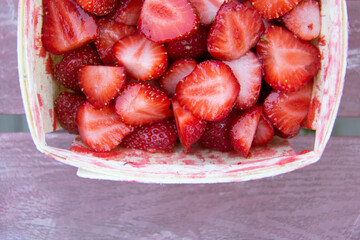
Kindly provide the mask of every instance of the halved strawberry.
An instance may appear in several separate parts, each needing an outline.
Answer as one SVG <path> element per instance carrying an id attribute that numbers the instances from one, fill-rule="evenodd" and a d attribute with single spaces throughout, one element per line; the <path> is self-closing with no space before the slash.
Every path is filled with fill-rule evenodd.
<path id="1" fill-rule="evenodd" d="M 118 96 L 115 101 L 115 110 L 116 112 L 122 120 L 124 122 L 131 125 L 136 126 L 158 122 L 168 119 L 172 116 L 172 112 L 170 109 L 170 101 L 166 94 L 160 90 L 148 84 L 138 83 L 132 83 L 125 86 Z"/>
<path id="2" fill-rule="evenodd" d="M 101 60 L 96 50 L 92 45 L 89 45 L 84 47 L 77 49 L 65 56 L 61 61 L 56 67 L 54 75 L 54 79 L 61 85 L 67 88 L 71 89 L 75 91 L 80 91 L 80 89 L 77 76 L 78 76 L 78 72 L 80 68 L 86 65 L 98 65 L 102 64 Z"/>
<path id="3" fill-rule="evenodd" d="M 265 100 L 263 105 L 264 109 L 264 114 L 270 121 L 274 126 L 286 135 L 295 136 L 299 131 L 308 113 L 311 96 L 312 93 L 313 81 L 311 81 L 297 91 L 293 92 L 282 92 L 278 90 L 273 90 L 268 96 Z"/>
<path id="4" fill-rule="evenodd" d="M 86 96 L 88 101 L 96 108 L 101 108 L 110 103 L 111 100 L 115 98 L 115 97 L 125 84 L 126 79 L 124 67 L 102 66 L 85 66 L 79 70 L 78 78 L 81 89 Z"/>
<path id="5" fill-rule="evenodd" d="M 319 4 L 317 0 L 304 0 L 299 3 L 296 7 L 286 14 L 283 18 L 286 27 L 297 36 L 302 39 L 309 41 L 314 39 L 319 36 L 320 32 L 320 8 Z"/>
<path id="6" fill-rule="evenodd" d="M 97 109 L 93 106 L 87 101 L 80 106 L 77 112 L 76 119 L 82 141 L 95 151 L 100 152 L 104 152 L 109 151 L 119 145 L 125 136 L 133 131 L 133 128 L 123 123 L 116 114 L 112 105 L 108 105 L 101 109 Z"/>
<path id="7" fill-rule="evenodd" d="M 289 133 L 285 133 L 276 128 L 274 128 L 274 134 L 282 138 L 288 139 L 296 137 L 300 132 L 301 130 L 301 126 L 299 126 L 299 127 L 295 129 L 291 132 Z"/>
<path id="8" fill-rule="evenodd" d="M 169 0 L 165 1 L 159 0 L 146 0 L 143 5 L 138 23 L 137 25 L 139 30 L 149 39 L 155 42 L 166 42 L 181 38 L 189 35 L 197 29 L 199 25 L 199 19 L 197 11 L 193 7 L 187 0 Z"/>
<path id="9" fill-rule="evenodd" d="M 231 143 L 236 151 L 241 153 L 243 156 L 247 157 L 249 153 L 255 134 L 259 121 L 262 111 L 262 106 L 256 106 L 246 111 L 241 113 L 241 114 L 233 123 L 231 127 L 230 134 Z"/>
<path id="10" fill-rule="evenodd" d="M 273 26 L 268 28 L 257 45 L 256 49 L 261 61 L 262 61 L 265 81 L 273 88 L 283 91 L 296 91 L 307 82 L 311 80 L 317 73 L 320 68 L 320 53 L 319 49 L 310 43 L 296 38 L 291 32 L 281 27 Z"/>
<path id="11" fill-rule="evenodd" d="M 115 8 L 118 2 L 118 0 L 76 0 L 77 3 L 85 10 L 89 12 L 98 16 L 103 16 L 108 14 L 112 12 Z"/>
<path id="12" fill-rule="evenodd" d="M 130 76 L 138 80 L 145 81 L 154 79 L 160 77 L 166 70 L 168 61 L 166 49 L 163 44 L 153 42 L 147 39 L 142 35 L 138 33 L 134 34 L 123 38 L 115 44 L 113 48 L 115 57 L 120 65 L 123 65 Z"/>
<path id="13" fill-rule="evenodd" d="M 258 99 L 260 92 L 262 80 L 262 67 L 260 62 L 256 54 L 250 51 L 247 54 L 236 60 L 230 61 L 225 61 L 226 64 L 229 65 L 238 81 L 240 85 L 240 92 L 235 105 L 239 110 L 243 110 L 254 106 Z"/>
<path id="14" fill-rule="evenodd" d="M 117 63 L 113 53 L 113 48 L 114 44 L 122 38 L 126 36 L 130 35 L 136 32 L 136 28 L 132 26 L 129 26 L 125 24 L 116 22 L 113 20 L 106 18 L 101 18 L 97 20 L 98 29 L 99 33 L 98 38 L 94 42 L 100 57 L 104 64 L 109 65 L 117 65 Z"/>
<path id="15" fill-rule="evenodd" d="M 260 146 L 265 145 L 273 139 L 274 133 L 274 128 L 271 122 L 267 119 L 263 113 L 262 113 L 259 120 L 252 145 L 255 146 Z"/>
<path id="16" fill-rule="evenodd" d="M 93 17 L 82 9 L 72 0 L 43 0 L 43 21 L 41 37 L 44 48 L 50 53 L 58 55 L 66 54 L 78 48 L 86 45 L 96 38 L 97 34 L 97 26 Z"/>
<path id="17" fill-rule="evenodd" d="M 199 13 L 200 19 L 201 24 L 208 25 L 212 23 L 220 7 L 225 1 L 226 0 L 189 0 Z"/>
<path id="18" fill-rule="evenodd" d="M 63 92 L 59 94 L 59 96 L 55 99 L 54 104 L 54 108 L 57 119 L 62 127 L 68 132 L 72 134 L 79 134 L 78 127 L 76 123 L 76 114 L 79 107 L 81 105 L 85 102 L 86 98 L 83 94 L 66 92 Z"/>
<path id="19" fill-rule="evenodd" d="M 206 126 L 206 122 L 201 120 L 196 117 L 189 111 L 181 107 L 179 103 L 174 99 L 172 99 L 172 106 L 178 134 L 181 143 L 184 149 L 184 152 L 187 153 L 192 145 L 197 141 L 198 141 L 204 132 Z"/>
<path id="20" fill-rule="evenodd" d="M 254 8 L 261 14 L 263 18 L 268 19 L 273 19 L 281 17 L 295 7 L 301 0 L 249 0 L 251 1 Z"/>
<path id="21" fill-rule="evenodd" d="M 223 4 L 217 14 L 214 22 L 211 27 L 207 40 L 207 47 L 208 51 L 212 56 L 221 60 L 234 60 L 239 58 L 248 52 L 251 48 L 255 46 L 261 35 L 264 30 L 264 24 L 260 15 L 255 10 L 244 5 L 236 1 L 231 1 Z"/>
<path id="22" fill-rule="evenodd" d="M 124 139 L 122 146 L 134 149 L 138 149 L 146 151 L 156 153 L 154 152 L 165 153 L 172 152 L 177 140 L 177 136 L 175 123 L 173 119 L 161 122 L 148 125 L 142 126 L 135 128 L 134 132 L 133 132 Z"/>
<path id="23" fill-rule="evenodd" d="M 109 17 L 117 22 L 126 24 L 127 25 L 136 25 L 138 21 L 140 14 L 140 13 L 144 0 L 121 0 L 114 11 L 110 15 Z"/>
<path id="24" fill-rule="evenodd" d="M 169 67 L 165 73 L 159 80 L 160 88 L 170 97 L 172 97 L 175 93 L 176 87 L 179 81 L 190 74 L 195 68 L 197 64 L 197 63 L 194 59 L 190 58 L 185 58 L 187 59 L 181 59 L 176 61 Z"/>
<path id="25" fill-rule="evenodd" d="M 240 88 L 239 84 L 230 67 L 220 61 L 210 60 L 201 63 L 197 65 L 193 72 L 179 82 L 177 86 L 175 95 L 180 105 L 191 111 L 195 116 L 203 120 L 214 121 L 220 120 L 226 117 L 232 109 L 233 106 L 238 96 Z"/>

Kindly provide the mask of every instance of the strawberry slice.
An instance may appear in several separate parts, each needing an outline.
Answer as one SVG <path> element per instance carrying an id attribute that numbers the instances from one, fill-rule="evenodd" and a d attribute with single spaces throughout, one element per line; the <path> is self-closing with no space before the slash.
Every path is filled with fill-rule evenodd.
<path id="1" fill-rule="evenodd" d="M 240 90 L 239 95 L 236 101 L 236 107 L 240 110 L 247 109 L 255 105 L 258 99 L 260 92 L 262 80 L 262 67 L 260 62 L 256 54 L 252 52 L 248 52 L 247 54 L 236 60 L 230 61 L 225 63 L 230 66 L 241 87 Z"/>
<path id="2" fill-rule="evenodd" d="M 194 116 L 191 112 L 185 109 L 184 110 L 176 100 L 177 99 L 172 99 L 172 106 L 174 114 L 177 130 L 179 137 L 181 143 L 184 149 L 184 152 L 187 153 L 192 145 L 197 141 L 198 141 L 205 130 L 206 122 L 201 120 Z"/>
<path id="3" fill-rule="evenodd" d="M 144 0 L 124 0 L 119 3 L 114 11 L 109 16 L 109 17 L 117 22 L 126 24 L 127 25 L 136 25 L 140 16 L 141 9 L 143 4 Z"/>
<path id="4" fill-rule="evenodd" d="M 118 2 L 118 0 L 76 0 L 77 3 L 85 10 L 95 15 L 99 16 L 103 16 L 108 14 L 112 12 L 115 8 Z"/>
<path id="5" fill-rule="evenodd" d="M 262 111 L 262 106 L 254 106 L 254 107 L 242 113 L 233 123 L 230 130 L 230 136 L 231 142 L 235 150 L 240 153 L 244 156 L 247 157 L 249 153 L 252 144 L 257 128 Z"/>
<path id="6" fill-rule="evenodd" d="M 230 112 L 228 116 L 223 119 L 219 121 L 212 121 L 207 122 L 206 128 L 199 141 L 204 147 L 216 150 L 223 152 L 227 152 L 233 150 L 233 147 L 231 143 L 230 136 L 230 129 L 232 124 L 236 118 L 237 118 L 238 114 L 237 110 L 234 110 Z"/>
<path id="7" fill-rule="evenodd" d="M 142 35 L 138 33 L 131 35 L 123 38 L 115 44 L 113 48 L 115 56 L 119 64 L 124 66 L 128 74 L 133 78 L 137 80 L 146 81 L 154 79 L 160 77 L 166 70 L 168 61 L 166 49 L 163 44 L 153 42 L 147 39 Z"/>
<path id="8" fill-rule="evenodd" d="M 197 63 L 194 59 L 190 58 L 185 58 L 187 59 L 181 59 L 176 61 L 169 67 L 165 73 L 159 80 L 160 88 L 170 97 L 172 97 L 175 93 L 176 87 L 179 81 L 190 74 L 195 68 L 197 64 Z"/>
<path id="9" fill-rule="evenodd" d="M 112 105 L 109 105 L 101 109 L 97 109 L 93 106 L 87 101 L 82 105 L 80 106 L 77 112 L 76 118 L 76 122 L 78 126 L 81 138 L 84 143 L 97 152 L 106 152 L 111 150 L 121 143 L 121 142 L 125 136 L 133 131 L 132 127 L 125 124 L 120 120 L 116 114 Z"/>
<path id="10" fill-rule="evenodd" d="M 174 120 L 168 120 L 162 122 L 138 127 L 129 135 L 123 140 L 122 146 L 134 149 L 138 149 L 154 153 L 165 153 L 172 152 L 177 140 L 176 126 Z"/>
<path id="11" fill-rule="evenodd" d="M 314 0 L 304 0 L 282 18 L 284 22 L 286 27 L 297 36 L 302 39 L 309 41 L 314 39 L 319 36 L 320 32 L 320 7 L 318 1 Z"/>
<path id="12" fill-rule="evenodd" d="M 97 26 L 93 17 L 82 9 L 72 0 L 43 0 L 43 21 L 41 37 L 44 48 L 50 53 L 58 55 L 66 54 L 78 48 L 86 45 L 96 38 L 97 34 Z"/>
<path id="13" fill-rule="evenodd" d="M 223 4 L 217 14 L 214 22 L 211 27 L 207 40 L 207 48 L 209 53 L 214 57 L 221 60 L 226 60 L 228 61 L 237 59 L 247 53 L 251 48 L 255 46 L 264 30 L 264 24 L 260 15 L 255 10 L 244 5 L 236 1 L 231 1 Z"/>
<path id="14" fill-rule="evenodd" d="M 189 0 L 196 9 L 198 10 L 201 24 L 206 25 L 208 25 L 212 23 L 216 15 L 216 14 L 220 8 L 220 6 L 226 1 L 224 0 Z"/>
<path id="15" fill-rule="evenodd" d="M 309 108 L 310 101 L 312 92 L 313 81 L 309 81 L 305 86 L 294 92 L 282 92 L 278 90 L 274 90 L 268 95 L 263 104 L 265 117 L 267 117 L 274 126 L 286 135 L 293 136 L 297 135 L 307 115 Z"/>
<path id="16" fill-rule="evenodd" d="M 62 127 L 68 132 L 72 134 L 79 134 L 78 127 L 76 123 L 76 114 L 79 107 L 81 105 L 85 102 L 86 98 L 83 94 L 66 92 L 63 92 L 59 94 L 59 96 L 55 99 L 54 104 L 54 108 L 57 119 Z"/>
<path id="17" fill-rule="evenodd" d="M 116 112 L 122 120 L 124 122 L 131 125 L 136 126 L 158 122 L 168 119 L 172 116 L 172 112 L 170 109 L 170 101 L 164 92 L 148 84 L 142 83 L 132 83 L 124 87 L 115 101 L 115 110 Z"/>
<path id="18" fill-rule="evenodd" d="M 296 91 L 307 82 L 311 80 L 317 73 L 320 68 L 320 53 L 319 49 L 310 43 L 296 38 L 291 32 L 281 27 L 273 26 L 268 28 L 257 45 L 256 48 L 258 54 L 263 64 L 263 67 L 265 80 L 272 88 L 284 91 Z"/>
<path id="19" fill-rule="evenodd" d="M 127 24 L 118 23 L 113 20 L 105 18 L 101 18 L 97 20 L 98 29 L 99 33 L 98 38 L 94 42 L 100 57 L 104 64 L 109 65 L 117 65 L 117 63 L 113 53 L 113 49 L 114 44 L 122 38 L 126 36 L 130 35 L 136 32 L 136 27 L 125 25 Z"/>
<path id="20" fill-rule="evenodd" d="M 86 65 L 98 65 L 102 64 L 101 60 L 96 50 L 92 45 L 89 45 L 84 47 L 77 49 L 65 56 L 56 67 L 54 75 L 54 79 L 61 85 L 67 88 L 71 89 L 75 91 L 80 91 L 80 87 L 78 81 L 78 72 L 80 68 Z"/>
<path id="21" fill-rule="evenodd" d="M 295 7 L 301 0 L 250 0 L 254 8 L 261 14 L 263 18 L 268 19 L 273 19 L 281 17 Z"/>
<path id="22" fill-rule="evenodd" d="M 96 108 L 101 108 L 110 103 L 110 102 L 120 91 L 124 85 L 126 80 L 125 71 L 123 67 L 101 66 L 86 66 L 81 68 L 78 75 L 79 83 L 82 90 L 86 96 L 88 101 Z"/>
<path id="23" fill-rule="evenodd" d="M 146 0 L 143 5 L 138 23 L 137 25 L 139 30 L 149 39 L 155 42 L 166 42 L 181 38 L 189 35 L 197 29 L 199 25 L 199 19 L 197 11 L 193 7 L 187 0 L 169 0 L 165 1 L 159 0 Z"/>
<path id="24" fill-rule="evenodd" d="M 179 82 L 177 86 L 175 95 L 180 105 L 191 111 L 195 116 L 201 119 L 211 121 L 217 121 L 226 117 L 231 110 L 239 94 L 240 86 L 236 78 L 229 67 L 224 62 L 213 60 L 208 60 L 197 65 L 193 72 Z"/>
<path id="25" fill-rule="evenodd" d="M 265 145 L 273 139 L 274 133 L 274 129 L 272 123 L 267 119 L 263 113 L 262 113 L 260 117 L 259 122 L 257 127 L 252 145 L 255 146 L 260 146 Z"/>

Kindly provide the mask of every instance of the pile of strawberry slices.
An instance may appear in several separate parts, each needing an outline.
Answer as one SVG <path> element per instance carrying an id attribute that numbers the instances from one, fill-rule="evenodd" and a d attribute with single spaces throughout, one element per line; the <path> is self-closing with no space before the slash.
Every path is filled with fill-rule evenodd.
<path id="1" fill-rule="evenodd" d="M 61 55 L 62 59 L 54 68 L 53 77 L 64 90 L 55 99 L 54 105 L 59 122 L 69 133 L 80 134 L 82 141 L 95 151 L 100 152 L 110 151 L 119 145 L 151 152 L 171 152 L 179 139 L 185 153 L 191 150 L 191 146 L 197 142 L 205 147 L 220 151 L 236 151 L 247 157 L 252 146 L 267 144 L 275 134 L 288 139 L 298 134 L 307 116 L 313 87 L 313 79 L 320 69 L 320 51 L 313 43 L 320 33 L 320 7 L 317 0 L 252 0 L 248 1 L 196 0 L 43 0 L 43 13 L 42 42 L 45 49 L 53 55 Z"/>

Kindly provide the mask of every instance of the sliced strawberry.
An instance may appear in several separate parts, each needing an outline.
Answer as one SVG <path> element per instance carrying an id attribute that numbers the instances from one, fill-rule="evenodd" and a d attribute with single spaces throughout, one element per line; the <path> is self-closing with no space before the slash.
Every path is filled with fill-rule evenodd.
<path id="1" fill-rule="evenodd" d="M 101 18 L 97 20 L 98 29 L 99 33 L 98 37 L 94 42 L 100 57 L 104 64 L 109 65 L 117 65 L 117 63 L 113 53 L 113 48 L 114 44 L 122 38 L 126 36 L 130 35 L 136 32 L 136 28 L 122 23 L 118 23 L 113 20 L 106 18 Z"/>
<path id="2" fill-rule="evenodd" d="M 194 59 L 190 58 L 185 58 L 187 59 L 181 59 L 176 61 L 169 67 L 165 73 L 159 80 L 160 88 L 170 97 L 172 97 L 175 93 L 176 87 L 179 81 L 190 74 L 195 68 L 197 64 L 197 63 Z"/>
<path id="3" fill-rule="evenodd" d="M 100 152 L 104 152 L 109 151 L 119 145 L 125 136 L 133 131 L 133 128 L 123 123 L 116 114 L 112 105 L 109 105 L 101 109 L 97 109 L 88 102 L 87 101 L 79 107 L 76 117 L 76 120 L 79 130 L 82 141 L 95 151 Z"/>
<path id="4" fill-rule="evenodd" d="M 199 26 L 197 30 L 189 36 L 176 40 L 166 43 L 166 47 L 168 52 L 169 59 L 176 60 L 183 58 L 198 58 L 207 52 L 207 36 L 209 31 L 209 27 Z"/>
<path id="5" fill-rule="evenodd" d="M 231 127 L 230 134 L 231 143 L 236 151 L 241 153 L 243 156 L 247 157 L 249 153 L 255 134 L 259 121 L 262 111 L 262 106 L 256 106 L 242 113 L 233 123 Z"/>
<path id="6" fill-rule="evenodd" d="M 81 68 L 78 75 L 79 84 L 82 90 L 86 96 L 88 101 L 96 108 L 101 108 L 109 104 L 112 99 L 118 94 L 124 85 L 126 80 L 125 71 L 123 67 L 101 66 L 86 66 Z"/>
<path id="7" fill-rule="evenodd" d="M 254 8 L 261 14 L 263 18 L 268 19 L 273 19 L 281 17 L 295 7 L 301 0 L 249 0 L 251 1 Z"/>
<path id="8" fill-rule="evenodd" d="M 63 92 L 59 94 L 59 96 L 55 99 L 54 104 L 54 108 L 57 118 L 57 119 L 62 127 L 68 132 L 72 134 L 79 134 L 78 128 L 76 122 L 76 114 L 79 107 L 81 105 L 85 102 L 86 98 L 83 94 L 66 92 Z"/>
<path id="9" fill-rule="evenodd" d="M 113 48 L 115 56 L 119 64 L 124 66 L 128 74 L 132 77 L 138 80 L 145 81 L 154 79 L 160 77 L 166 70 L 168 61 L 166 49 L 163 44 L 153 42 L 147 39 L 142 35 L 138 33 L 131 35 L 123 38 L 115 44 Z"/>
<path id="10" fill-rule="evenodd" d="M 142 150 L 155 153 L 156 152 L 164 153 L 168 152 L 172 152 L 174 147 L 177 140 L 176 128 L 174 120 L 169 120 L 158 123 L 156 123 L 135 128 L 134 132 L 127 136 L 124 140 L 122 145 L 129 148 Z"/>
<path id="11" fill-rule="evenodd" d="M 256 54 L 252 52 L 248 52 L 247 54 L 236 60 L 225 62 L 232 70 L 240 85 L 240 90 L 239 95 L 236 101 L 236 106 L 239 110 L 243 110 L 254 106 L 258 99 L 260 92 L 262 80 L 262 67 L 260 62 Z"/>
<path id="12" fill-rule="evenodd" d="M 247 53 L 251 48 L 255 46 L 261 35 L 264 30 L 264 24 L 260 15 L 255 10 L 244 5 L 236 1 L 231 1 L 223 4 L 217 14 L 214 22 L 211 27 L 207 40 L 207 49 L 212 56 L 221 60 L 226 60 L 228 61 L 237 59 Z"/>
<path id="13" fill-rule="evenodd" d="M 201 24 L 208 25 L 212 23 L 220 7 L 225 1 L 226 0 L 189 0 L 192 4 L 198 11 L 199 12 L 200 20 Z"/>
<path id="14" fill-rule="evenodd" d="M 319 4 L 317 0 L 304 0 L 282 18 L 284 22 L 286 27 L 297 36 L 302 39 L 309 41 L 314 39 L 319 36 L 320 32 L 320 8 Z"/>
<path id="15" fill-rule="evenodd" d="M 116 21 L 116 22 L 123 23 L 127 25 L 136 25 L 138 21 L 140 14 L 140 13 L 144 0 L 122 0 L 118 5 L 115 10 L 111 13 L 109 17 Z"/>
<path id="16" fill-rule="evenodd" d="M 220 151 L 225 152 L 233 150 L 233 147 L 231 143 L 230 136 L 230 129 L 233 122 L 237 117 L 239 113 L 235 110 L 234 110 L 230 112 L 228 116 L 223 119 L 219 121 L 212 121 L 207 122 L 206 128 L 199 141 L 204 147 Z"/>
<path id="17" fill-rule="evenodd" d="M 146 0 L 143 5 L 138 23 L 137 25 L 139 30 L 149 39 L 155 42 L 166 42 L 181 38 L 189 35 L 197 29 L 199 25 L 199 18 L 197 12 L 187 0 L 169 0 L 165 1 L 159 0 Z"/>
<path id="18" fill-rule="evenodd" d="M 300 132 L 301 128 L 301 126 L 299 126 L 299 127 L 295 129 L 290 133 L 285 133 L 276 128 L 274 128 L 274 134 L 282 138 L 288 139 L 296 137 Z"/>
<path id="19" fill-rule="evenodd" d="M 170 101 L 164 92 L 148 84 L 138 83 L 131 83 L 124 88 L 116 99 L 115 104 L 115 110 L 116 112 L 122 120 L 124 122 L 131 125 L 136 126 L 158 122 L 168 119 L 172 116 L 172 112 L 170 109 Z"/>
<path id="20" fill-rule="evenodd" d="M 198 141 L 204 132 L 206 126 L 206 122 L 201 120 L 194 116 L 191 112 L 187 110 L 182 108 L 178 102 L 174 99 L 172 99 L 172 106 L 174 114 L 177 130 L 179 137 L 181 143 L 184 149 L 184 152 L 187 153 L 192 145 L 197 141 Z"/>
<path id="21" fill-rule="evenodd" d="M 154 87 L 161 90 L 160 85 L 158 81 L 158 79 L 152 79 L 154 80 L 146 81 L 146 84 L 152 85 Z M 128 76 L 127 75 L 126 82 L 127 85 L 133 83 L 145 83 L 142 81 L 140 81 L 132 78 Z"/>
<path id="22" fill-rule="evenodd" d="M 265 100 L 263 105 L 264 109 L 264 114 L 271 122 L 274 126 L 286 135 L 296 135 L 305 119 L 307 115 L 309 108 L 310 101 L 312 92 L 313 81 L 309 81 L 305 86 L 294 92 L 283 92 L 276 90 L 272 91 Z"/>
<path id="23" fill-rule="evenodd" d="M 313 78 L 317 73 L 320 68 L 320 53 L 319 49 L 310 43 L 296 38 L 291 32 L 281 27 L 273 26 L 268 28 L 257 45 L 256 48 L 258 54 L 263 64 L 263 67 L 265 80 L 272 88 L 284 91 L 295 91 Z"/>
<path id="24" fill-rule="evenodd" d="M 226 117 L 231 110 L 238 96 L 240 88 L 238 81 L 232 72 L 229 66 L 220 61 L 210 60 L 198 64 L 191 74 L 180 81 L 177 86 L 175 95 L 180 105 L 191 111 L 195 116 L 201 119 L 211 121 L 217 121 Z"/>
<path id="25" fill-rule="evenodd" d="M 97 26 L 93 17 L 82 9 L 72 0 L 43 0 L 43 23 L 41 36 L 42 38 L 42 44 L 47 51 L 53 54 L 59 55 L 66 54 L 78 48 L 86 45 L 96 38 L 97 34 Z"/>
<path id="26" fill-rule="evenodd" d="M 265 145 L 273 139 L 274 133 L 274 129 L 272 123 L 267 119 L 263 113 L 262 113 L 260 117 L 259 121 L 255 134 L 253 142 L 253 146 L 260 146 Z"/>
<path id="27" fill-rule="evenodd" d="M 67 55 L 66 55 L 56 67 L 54 75 L 55 80 L 61 85 L 67 88 L 71 89 L 75 91 L 81 91 L 78 83 L 78 72 L 80 68 L 86 65 L 98 65 L 102 64 L 101 60 L 95 48 L 91 45 L 77 49 Z"/>
<path id="28" fill-rule="evenodd" d="M 118 2 L 118 0 L 76 0 L 77 3 L 85 10 L 89 12 L 98 16 L 103 16 L 108 14 L 112 12 L 115 8 Z"/>

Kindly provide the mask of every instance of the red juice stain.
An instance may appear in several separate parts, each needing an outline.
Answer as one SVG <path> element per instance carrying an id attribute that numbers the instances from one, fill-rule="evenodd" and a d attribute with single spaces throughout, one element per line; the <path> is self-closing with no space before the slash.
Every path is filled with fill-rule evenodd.
<path id="1" fill-rule="evenodd" d="M 306 128 L 315 130 L 314 128 L 317 126 L 313 126 L 313 122 L 315 121 L 316 114 L 320 112 L 321 107 L 321 103 L 318 98 L 318 96 L 314 96 L 314 97 L 310 105 L 306 121 L 305 120 L 304 127 Z"/>
<path id="2" fill-rule="evenodd" d="M 42 98 L 40 94 L 38 92 L 37 96 L 38 102 L 40 107 L 43 107 L 44 103 Z"/>
<path id="3" fill-rule="evenodd" d="M 46 74 L 51 74 L 52 76 L 53 72 L 53 61 L 51 57 L 52 56 L 48 56 L 47 60 L 46 58 L 46 63 L 45 70 Z"/>
<path id="4" fill-rule="evenodd" d="M 325 46 L 326 44 L 325 35 L 324 35 L 318 38 L 318 45 L 321 46 Z"/>

